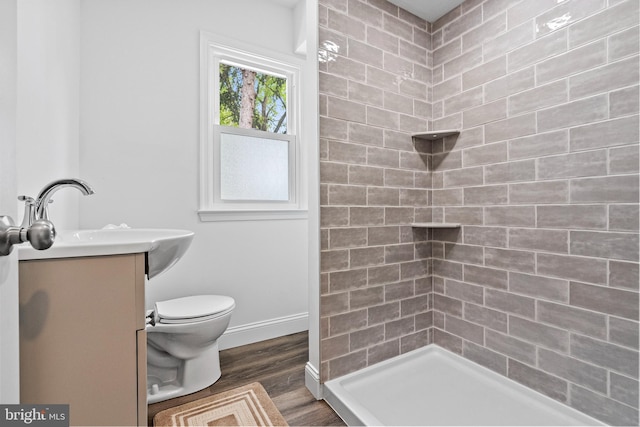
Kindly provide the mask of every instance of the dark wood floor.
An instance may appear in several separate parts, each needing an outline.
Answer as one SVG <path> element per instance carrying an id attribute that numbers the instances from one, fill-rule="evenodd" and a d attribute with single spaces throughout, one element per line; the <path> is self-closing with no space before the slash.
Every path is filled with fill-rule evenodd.
<path id="1" fill-rule="evenodd" d="M 153 417 L 159 411 L 254 382 L 260 382 L 264 387 L 290 426 L 345 426 L 343 422 L 325 402 L 316 400 L 304 385 L 304 370 L 308 357 L 308 334 L 304 332 L 249 345 L 221 351 L 220 360 L 222 375 L 218 381 L 208 388 L 189 395 L 149 405 L 148 410 L 148 425 L 153 426 Z"/>

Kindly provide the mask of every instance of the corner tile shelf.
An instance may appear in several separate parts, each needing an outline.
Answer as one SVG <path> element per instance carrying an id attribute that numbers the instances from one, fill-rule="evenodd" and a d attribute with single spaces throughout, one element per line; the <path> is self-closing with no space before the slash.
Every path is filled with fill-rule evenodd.
<path id="1" fill-rule="evenodd" d="M 457 130 L 437 130 L 439 131 L 420 132 L 411 134 L 413 138 L 428 140 L 436 140 L 455 135 L 459 135 L 460 132 Z"/>
<path id="2" fill-rule="evenodd" d="M 424 223 L 412 223 L 411 226 L 417 228 L 460 228 L 462 224 L 458 223 L 440 223 L 430 222 L 426 222 Z"/>

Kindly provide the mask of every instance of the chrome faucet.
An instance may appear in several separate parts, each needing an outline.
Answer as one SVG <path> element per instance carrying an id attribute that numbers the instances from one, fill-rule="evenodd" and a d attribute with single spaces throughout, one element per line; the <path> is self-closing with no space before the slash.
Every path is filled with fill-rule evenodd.
<path id="1" fill-rule="evenodd" d="M 35 211 L 34 219 L 37 220 L 42 219 L 49 220 L 48 206 L 51 201 L 51 197 L 55 192 L 64 187 L 73 187 L 79 190 L 85 195 L 89 195 L 94 194 L 94 191 L 88 183 L 79 179 L 71 178 L 66 178 L 53 181 L 48 184 L 40 191 L 33 204 Z"/>

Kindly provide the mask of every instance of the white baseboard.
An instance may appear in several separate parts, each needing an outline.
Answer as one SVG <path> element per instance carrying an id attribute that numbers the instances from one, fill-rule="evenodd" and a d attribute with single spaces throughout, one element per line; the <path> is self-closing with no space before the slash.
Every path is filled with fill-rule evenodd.
<path id="1" fill-rule="evenodd" d="M 308 314 L 307 312 L 243 325 L 228 328 L 218 341 L 220 350 L 228 349 L 291 334 L 308 330 L 309 325 Z"/>
<path id="2" fill-rule="evenodd" d="M 305 385 L 314 397 L 319 400 L 323 398 L 323 387 L 320 381 L 320 377 L 319 372 L 311 363 L 312 362 L 307 362 L 305 369 Z"/>

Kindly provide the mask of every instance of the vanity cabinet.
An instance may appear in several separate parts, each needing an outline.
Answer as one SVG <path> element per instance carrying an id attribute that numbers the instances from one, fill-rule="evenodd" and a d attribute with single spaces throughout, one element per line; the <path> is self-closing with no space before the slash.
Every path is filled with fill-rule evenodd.
<path id="1" fill-rule="evenodd" d="M 145 280 L 145 253 L 135 254 L 19 261 L 20 339 L 20 392 L 21 404 L 69 404 L 70 425 L 147 425 L 146 382 L 146 342 L 144 292 Z"/>

